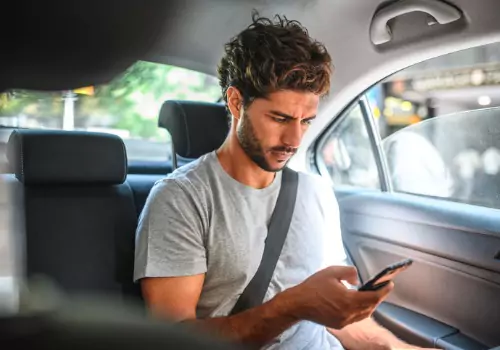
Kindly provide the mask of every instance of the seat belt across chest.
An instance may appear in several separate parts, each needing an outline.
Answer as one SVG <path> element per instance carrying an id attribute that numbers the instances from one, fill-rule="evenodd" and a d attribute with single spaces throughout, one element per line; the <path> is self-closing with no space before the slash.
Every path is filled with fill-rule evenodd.
<path id="1" fill-rule="evenodd" d="M 271 280 L 289 230 L 295 206 L 298 187 L 298 173 L 291 169 L 285 167 L 282 172 L 281 186 L 277 201 L 269 223 L 267 235 L 262 259 L 256 273 L 240 296 L 230 314 L 232 315 L 260 305 L 263 301 Z"/>

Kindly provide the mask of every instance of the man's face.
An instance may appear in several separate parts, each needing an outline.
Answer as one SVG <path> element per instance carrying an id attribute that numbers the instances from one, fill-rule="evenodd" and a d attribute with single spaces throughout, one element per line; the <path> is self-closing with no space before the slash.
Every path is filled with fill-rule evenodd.
<path id="1" fill-rule="evenodd" d="M 236 134 L 241 146 L 250 159 L 265 171 L 274 172 L 282 170 L 290 159 L 296 152 L 307 129 L 316 115 L 319 103 L 319 96 L 312 93 L 289 91 L 281 91 L 270 94 L 267 99 L 261 98 L 254 100 L 246 110 L 242 110 L 240 117 L 236 122 Z"/>

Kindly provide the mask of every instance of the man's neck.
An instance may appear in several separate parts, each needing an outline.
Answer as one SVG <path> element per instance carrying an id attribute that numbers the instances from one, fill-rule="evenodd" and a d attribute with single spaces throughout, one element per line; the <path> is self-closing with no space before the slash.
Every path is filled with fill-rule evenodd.
<path id="1" fill-rule="evenodd" d="M 216 153 L 220 163 L 223 168 L 232 178 L 245 185 L 259 189 L 264 188 L 270 185 L 275 177 L 275 173 L 265 171 L 254 163 L 248 156 L 241 147 L 238 140 L 232 135 L 230 135 L 223 145 L 218 149 Z"/>

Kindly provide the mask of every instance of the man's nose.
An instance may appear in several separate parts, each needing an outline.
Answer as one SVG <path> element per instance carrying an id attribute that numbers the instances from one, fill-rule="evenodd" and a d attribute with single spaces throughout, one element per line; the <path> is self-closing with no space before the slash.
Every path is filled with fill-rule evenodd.
<path id="1" fill-rule="evenodd" d="M 294 121 L 288 125 L 283 135 L 282 140 L 283 144 L 284 144 L 289 147 L 298 148 L 301 142 L 303 136 L 304 130 L 303 125 L 299 122 L 301 121 Z"/>

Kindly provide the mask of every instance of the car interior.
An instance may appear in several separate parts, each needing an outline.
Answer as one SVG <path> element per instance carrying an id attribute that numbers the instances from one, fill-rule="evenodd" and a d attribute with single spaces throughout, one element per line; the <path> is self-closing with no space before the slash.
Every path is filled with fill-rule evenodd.
<path id="1" fill-rule="evenodd" d="M 68 294 L 105 295 L 115 300 L 129 300 L 142 304 L 140 287 L 132 281 L 136 224 L 152 186 L 177 168 L 221 146 L 229 130 L 228 115 L 220 96 L 168 91 L 156 97 L 153 110 L 144 121 L 154 129 L 130 137 L 127 122 L 105 128 L 106 112 L 99 116 L 99 129 L 77 127 L 80 102 L 92 106 L 90 97 L 78 91 L 66 96 L 58 94 L 87 86 L 104 87 L 94 95 L 98 96 L 130 67 L 145 75 L 149 66 L 137 66 L 137 62 L 185 69 L 208 76 L 199 89 L 214 81 L 225 41 L 249 25 L 253 8 L 265 16 L 280 14 L 300 21 L 331 53 L 335 68 L 330 92 L 289 166 L 296 170 L 315 173 L 330 180 L 339 204 L 344 245 L 352 264 L 357 267 L 361 281 L 366 281 L 390 264 L 412 257 L 414 264 L 395 278 L 395 290 L 373 315 L 378 322 L 405 341 L 423 347 L 476 350 L 500 348 L 500 45 L 500 3 L 496 0 L 355 0 L 265 1 L 194 0 L 182 1 L 152 1 L 146 5 L 131 1 L 96 5 L 81 3 L 63 11 L 62 2 L 16 3 L 27 25 L 11 36 L 0 59 L 0 152 L 5 153 L 0 178 L 9 195 L 1 200 L 6 233 L 11 235 L 0 245 L 6 264 L 0 272 L 2 278 L 18 274 L 29 280 L 42 275 Z M 30 97 L 32 106 L 57 91 L 58 124 L 44 124 L 41 106 L 19 109 L 8 101 Z M 178 70 L 171 86 L 181 86 L 194 77 Z M 120 110 L 123 97 L 111 94 L 111 104 Z M 151 84 L 160 78 L 152 74 Z M 141 156 L 156 153 L 158 158 Z M 14 254 L 6 247 L 16 247 Z"/>

